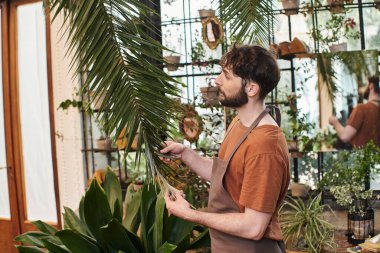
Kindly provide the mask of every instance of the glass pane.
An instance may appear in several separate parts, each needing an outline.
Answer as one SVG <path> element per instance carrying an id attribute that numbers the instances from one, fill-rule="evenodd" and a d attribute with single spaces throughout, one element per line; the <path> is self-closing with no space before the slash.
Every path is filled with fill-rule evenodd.
<path id="1" fill-rule="evenodd" d="M 27 220 L 33 220 L 40 219 L 46 221 L 57 222 L 53 174 L 52 155 L 51 149 L 49 107 L 47 72 L 46 49 L 45 18 L 43 12 L 42 2 L 19 6 L 17 10 L 18 38 L 19 97 L 20 107 L 20 113 L 22 136 L 23 158 L 23 162 L 25 178 L 25 188 L 27 208 Z"/>
<path id="2" fill-rule="evenodd" d="M 8 189 L 7 171 L 6 166 L 7 166 L 6 157 L 5 133 L 4 124 L 4 109 L 3 105 L 4 105 L 3 101 L 2 68 L 2 57 L 0 57 L 0 115 L 0 218 L 10 218 L 9 194 Z M 1 19 L 1 10 L 0 13 L 0 29 L 2 28 Z M 0 44 L 1 44 L 2 40 L 2 34 L 0 30 Z M 1 46 L 0 48 L 2 48 L 2 44 Z M 0 52 L 1 55 L 1 49 Z"/>

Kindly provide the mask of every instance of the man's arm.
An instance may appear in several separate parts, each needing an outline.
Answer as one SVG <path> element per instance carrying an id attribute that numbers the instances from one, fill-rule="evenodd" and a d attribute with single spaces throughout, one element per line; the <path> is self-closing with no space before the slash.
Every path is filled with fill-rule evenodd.
<path id="1" fill-rule="evenodd" d="M 191 209 L 189 203 L 182 197 L 180 192 L 177 192 L 174 201 L 169 195 L 167 191 L 165 198 L 167 208 L 171 214 L 189 221 L 200 224 L 219 231 L 243 238 L 254 240 L 260 240 L 263 236 L 273 215 L 270 213 L 265 213 L 256 211 L 252 209 L 246 208 L 245 209 L 244 213 L 222 213 L 224 214 L 203 212 Z"/>
<path id="2" fill-rule="evenodd" d="M 332 116 L 329 119 L 329 123 L 334 126 L 338 135 L 339 139 L 345 143 L 349 142 L 357 132 L 357 130 L 353 127 L 349 125 L 348 125 L 345 127 L 343 127 L 337 119 L 336 117 Z"/>
<path id="3" fill-rule="evenodd" d="M 199 176 L 205 180 L 210 181 L 211 179 L 211 174 L 212 170 L 213 160 L 205 157 L 203 157 L 193 150 L 187 147 L 182 144 L 170 141 L 166 141 L 165 143 L 167 146 L 159 152 L 164 153 L 168 153 L 180 159 L 193 171 Z"/>

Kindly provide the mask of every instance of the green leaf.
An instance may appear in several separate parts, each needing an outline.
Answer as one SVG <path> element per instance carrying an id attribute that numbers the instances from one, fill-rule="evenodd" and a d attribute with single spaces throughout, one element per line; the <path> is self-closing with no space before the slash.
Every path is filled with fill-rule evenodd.
<path id="1" fill-rule="evenodd" d="M 68 230 L 63 230 L 58 232 L 57 231 L 56 235 L 63 243 L 69 250 L 72 253 L 103 253 L 101 249 L 98 245 L 81 234 L 78 233 L 74 231 Z"/>
<path id="2" fill-rule="evenodd" d="M 98 242 L 99 241 L 102 245 L 100 233 L 99 228 L 109 223 L 112 218 L 112 214 L 106 195 L 104 191 L 98 183 L 97 180 L 93 180 L 90 186 L 85 195 L 84 200 L 84 214 L 87 226 Z"/>
<path id="3" fill-rule="evenodd" d="M 168 243 L 169 242 L 165 242 L 158 250 L 157 253 L 169 253 L 173 252 L 176 248 L 178 246 Z"/>
<path id="4" fill-rule="evenodd" d="M 152 184 L 145 184 L 142 191 L 141 206 L 141 235 L 144 247 L 148 252 L 154 252 L 153 246 L 151 242 L 153 241 L 152 229 L 155 222 L 155 202 L 157 197 L 156 192 L 155 186 Z"/>
<path id="5" fill-rule="evenodd" d="M 83 234 L 87 234 L 87 227 L 84 221 L 83 221 L 77 216 L 73 210 L 67 207 L 64 207 L 63 220 L 64 218 L 64 228 L 69 228 Z"/>
<path id="6" fill-rule="evenodd" d="M 111 207 L 111 212 L 113 213 L 117 212 L 118 213 L 122 213 L 121 206 L 122 208 L 122 195 L 120 183 L 116 176 L 114 172 L 108 168 L 107 168 L 103 185 L 107 198 L 109 202 L 109 206 Z M 116 211 L 114 210 L 115 206 L 115 201 L 119 201 L 118 206 L 119 210 Z"/>
<path id="7" fill-rule="evenodd" d="M 125 252 L 137 253 L 141 253 L 145 252 L 142 244 L 139 238 L 134 234 L 130 232 L 121 225 L 121 223 L 114 219 L 109 223 L 109 224 L 101 228 L 101 233 L 104 239 L 113 249 L 117 250 L 121 250 Z"/>
<path id="8" fill-rule="evenodd" d="M 168 242 L 172 243 L 176 245 L 181 242 L 184 238 L 192 232 L 194 225 L 194 223 L 187 221 L 172 215 L 172 216 L 169 217 L 170 230 L 170 234 Z"/>
<path id="9" fill-rule="evenodd" d="M 46 252 L 42 250 L 35 246 L 21 246 L 17 245 L 16 247 L 19 252 L 22 253 L 46 253 Z"/>
<path id="10" fill-rule="evenodd" d="M 51 236 L 51 235 L 44 233 L 40 232 L 36 232 L 32 231 L 34 232 L 27 232 L 23 234 L 16 237 L 15 238 L 14 240 L 17 241 L 21 242 L 25 244 L 28 244 L 39 247 L 44 247 L 43 243 L 42 243 L 41 239 Z"/>
<path id="11" fill-rule="evenodd" d="M 142 191 L 140 190 L 136 192 L 133 190 L 133 186 L 134 185 L 130 184 L 127 189 L 124 206 L 126 211 L 125 212 L 126 214 L 124 219 L 123 220 L 123 225 L 130 231 L 137 233 L 138 228 L 140 224 L 141 218 L 140 210 Z"/>
<path id="12" fill-rule="evenodd" d="M 159 251 L 158 250 L 163 243 L 164 225 L 164 217 L 166 208 L 165 207 L 164 193 L 162 190 L 159 195 L 157 197 L 155 211 L 155 217 L 156 217 L 153 228 L 153 242 L 155 251 Z"/>
<path id="13" fill-rule="evenodd" d="M 39 220 L 38 221 L 34 221 L 31 223 L 41 231 L 41 232 L 46 233 L 52 235 L 54 235 L 58 230 L 54 227 L 50 225 Z"/>
<path id="14" fill-rule="evenodd" d="M 58 245 L 46 239 L 42 239 L 42 241 L 46 249 L 47 249 L 51 252 L 56 253 L 70 253 L 66 247 L 64 246 Z"/>
<path id="15" fill-rule="evenodd" d="M 113 218 L 114 218 L 118 220 L 120 222 L 122 222 L 122 213 L 121 213 L 122 211 L 118 200 L 116 199 L 115 201 L 113 211 L 114 209 Z"/>

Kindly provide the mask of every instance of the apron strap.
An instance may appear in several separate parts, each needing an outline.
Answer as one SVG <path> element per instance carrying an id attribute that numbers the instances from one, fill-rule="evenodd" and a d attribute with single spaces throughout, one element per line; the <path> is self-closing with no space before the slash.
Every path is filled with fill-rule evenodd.
<path id="1" fill-rule="evenodd" d="M 270 114 L 276 122 L 280 128 L 281 126 L 281 115 L 280 111 L 278 107 L 274 105 L 268 105 L 265 107 L 269 108 L 271 113 Z M 273 110 L 274 112 L 274 116 L 276 117 L 273 117 Z"/>
<path id="2" fill-rule="evenodd" d="M 228 165 L 230 161 L 235 153 L 242 143 L 243 143 L 250 133 L 259 123 L 266 114 L 269 113 L 270 109 L 271 108 L 266 108 L 256 119 L 251 125 L 241 138 L 237 143 L 226 161 Z"/>

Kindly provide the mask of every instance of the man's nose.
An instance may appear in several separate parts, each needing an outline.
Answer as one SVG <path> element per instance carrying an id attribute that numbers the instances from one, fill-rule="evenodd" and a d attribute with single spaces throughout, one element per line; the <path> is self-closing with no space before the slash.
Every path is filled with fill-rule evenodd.
<path id="1" fill-rule="evenodd" d="M 220 86 L 221 84 L 221 77 L 220 79 L 221 74 L 220 74 L 216 77 L 215 82 L 216 86 Z"/>

